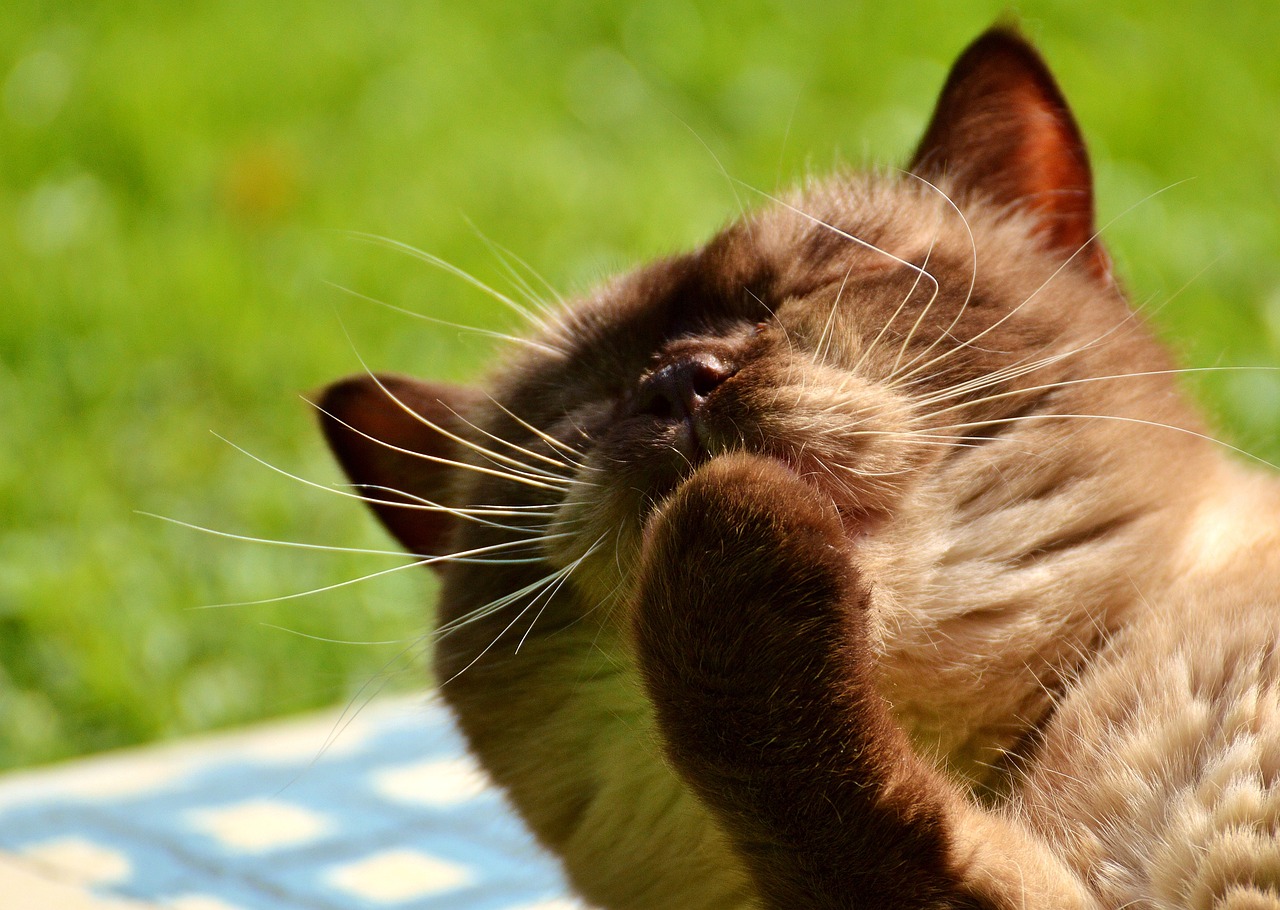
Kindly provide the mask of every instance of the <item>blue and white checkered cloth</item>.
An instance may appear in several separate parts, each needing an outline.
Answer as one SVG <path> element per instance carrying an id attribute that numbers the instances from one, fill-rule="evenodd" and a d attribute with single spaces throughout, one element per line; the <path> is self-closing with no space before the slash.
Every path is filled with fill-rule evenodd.
<path id="1" fill-rule="evenodd" d="M 394 699 L 351 711 L 273 724 L 261 729 L 78 761 L 56 768 L 0 776 L 0 906 L 14 906 L 4 896 L 42 879 L 85 895 L 86 907 L 122 900 L 174 910 L 568 910 L 577 909 L 554 862 L 541 851 L 466 754 L 446 714 L 436 702 Z M 6 884 L 6 868 L 19 872 L 18 884 Z"/>

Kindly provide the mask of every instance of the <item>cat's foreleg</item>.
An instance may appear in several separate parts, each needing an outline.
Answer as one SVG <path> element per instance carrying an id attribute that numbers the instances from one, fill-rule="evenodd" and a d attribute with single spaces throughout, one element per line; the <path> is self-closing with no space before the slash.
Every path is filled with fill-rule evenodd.
<path id="1" fill-rule="evenodd" d="M 868 590 L 856 567 L 856 555 L 834 505 L 814 487 L 777 461 L 747 455 L 718 458 L 697 471 L 649 522 L 633 618 L 636 650 L 668 758 L 685 781 L 713 811 L 753 875 L 765 906 L 776 908 L 919 908 L 1090 907 L 1085 891 L 1045 850 L 1007 822 L 970 804 L 950 783 L 916 756 L 874 687 L 875 662 L 867 641 Z"/>

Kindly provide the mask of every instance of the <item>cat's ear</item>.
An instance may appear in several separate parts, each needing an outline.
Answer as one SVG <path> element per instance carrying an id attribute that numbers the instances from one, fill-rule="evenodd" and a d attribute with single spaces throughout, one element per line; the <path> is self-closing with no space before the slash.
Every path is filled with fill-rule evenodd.
<path id="1" fill-rule="evenodd" d="M 423 506 L 440 502 L 448 484 L 452 467 L 434 459 L 455 459 L 457 444 L 447 434 L 457 432 L 465 415 L 480 395 L 469 389 L 425 382 L 394 375 L 364 376 L 347 377 L 323 390 L 315 400 L 323 432 L 340 465 L 383 524 L 411 554 L 422 556 L 440 555 L 454 520 L 448 513 Z"/>
<path id="2" fill-rule="evenodd" d="M 966 49 L 954 65 L 942 91 L 929 126 L 912 160 L 911 172 L 932 182 L 944 181 L 961 194 L 981 195 L 999 204 L 1020 207 L 1034 215 L 1038 233 L 1049 248 L 1074 257 L 1105 281 L 1110 279 L 1110 260 L 1095 237 L 1092 174 L 1082 135 L 1056 83 L 1038 53 L 1016 31 L 998 26 L 983 34 Z"/>

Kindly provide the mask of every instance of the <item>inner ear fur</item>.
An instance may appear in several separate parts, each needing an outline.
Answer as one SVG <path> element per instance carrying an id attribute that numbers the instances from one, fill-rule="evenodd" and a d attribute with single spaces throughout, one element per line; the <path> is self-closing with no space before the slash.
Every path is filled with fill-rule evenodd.
<path id="1" fill-rule="evenodd" d="M 426 382 L 391 374 L 354 376 L 339 381 L 323 390 L 315 399 L 322 431 L 342 468 L 386 528 L 410 554 L 424 557 L 441 555 L 454 520 L 448 513 L 421 507 L 429 503 L 439 503 L 446 494 L 452 468 L 436 459 L 456 459 L 458 445 L 448 434 L 458 434 L 464 419 L 480 395 L 469 388 Z"/>
<path id="2" fill-rule="evenodd" d="M 1012 28 L 998 26 L 981 35 L 961 54 L 945 82 L 930 123 L 909 166 L 912 173 L 932 182 L 944 181 L 962 195 L 978 195 L 1000 204 L 1019 207 L 1036 217 L 1036 231 L 1047 247 L 1073 257 L 1101 279 L 1110 280 L 1110 260 L 1095 236 L 1092 174 L 1083 138 L 1062 94 L 1042 58 L 1028 42 Z"/>

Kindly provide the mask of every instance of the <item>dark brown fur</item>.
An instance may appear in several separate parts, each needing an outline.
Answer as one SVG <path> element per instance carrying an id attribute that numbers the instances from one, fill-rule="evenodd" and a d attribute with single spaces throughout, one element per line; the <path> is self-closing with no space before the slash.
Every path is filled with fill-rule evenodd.
<path id="1" fill-rule="evenodd" d="M 820 908 L 976 908 L 989 905 L 968 894 L 950 867 L 948 785 L 921 763 L 892 719 L 874 683 L 875 661 L 866 640 L 867 589 L 859 578 L 839 514 L 812 487 L 775 460 L 736 455 L 717 459 L 682 486 L 649 525 L 633 619 L 640 661 L 673 764 L 722 819 L 768 906 Z"/>

